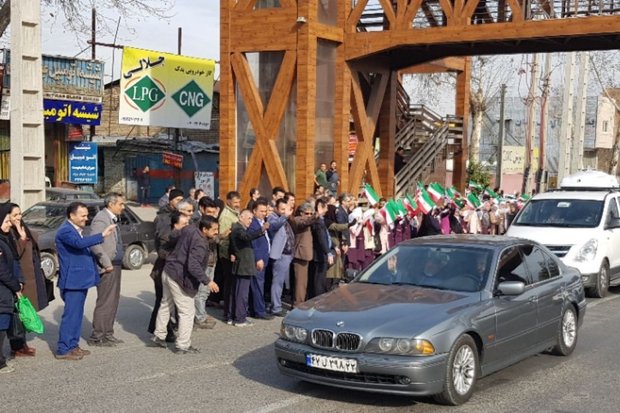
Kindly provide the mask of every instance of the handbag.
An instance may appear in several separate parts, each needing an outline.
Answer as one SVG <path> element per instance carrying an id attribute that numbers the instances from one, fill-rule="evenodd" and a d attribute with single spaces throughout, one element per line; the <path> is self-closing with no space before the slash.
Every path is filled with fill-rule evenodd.
<path id="1" fill-rule="evenodd" d="M 46 278 L 44 278 L 45 285 L 47 298 L 48 303 L 54 300 L 55 299 L 54 286 L 54 282 Z"/>
<path id="2" fill-rule="evenodd" d="M 26 296 L 23 295 L 18 298 L 16 305 L 17 310 L 19 314 L 20 319 L 23 324 L 26 331 L 35 333 L 40 334 L 44 333 L 44 326 L 42 322 L 35 309 L 30 301 Z"/>
<path id="3" fill-rule="evenodd" d="M 19 315 L 16 311 L 12 313 L 12 317 L 9 328 L 7 332 L 9 339 L 24 339 L 25 341 L 25 336 L 26 332 L 24 326 L 19 317 Z"/>

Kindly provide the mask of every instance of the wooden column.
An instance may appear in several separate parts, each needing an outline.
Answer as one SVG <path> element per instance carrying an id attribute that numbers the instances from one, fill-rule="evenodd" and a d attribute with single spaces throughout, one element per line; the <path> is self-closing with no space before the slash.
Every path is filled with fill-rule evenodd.
<path id="1" fill-rule="evenodd" d="M 231 53 L 230 29 L 231 17 L 230 13 L 236 2 L 232 0 L 220 0 L 220 7 L 220 120 L 220 143 L 219 186 L 220 198 L 224 199 L 226 193 L 237 188 L 237 143 L 236 120 L 236 102 L 234 78 L 230 57 Z"/>
<path id="2" fill-rule="evenodd" d="M 456 89 L 456 96 L 455 115 L 463 118 L 463 133 L 461 143 L 461 149 L 459 153 L 455 154 L 454 161 L 452 182 L 458 189 L 462 190 L 465 188 L 467 176 L 466 165 L 468 158 L 468 126 L 470 114 L 470 92 L 471 70 L 471 57 L 465 57 L 463 71 L 459 72 L 457 76 Z"/>
<path id="3" fill-rule="evenodd" d="M 334 118 L 334 159 L 337 161 L 340 175 L 341 184 L 341 188 L 349 188 L 349 173 L 348 162 L 349 154 L 348 152 L 349 142 L 351 103 L 350 104 L 351 92 L 351 73 L 348 65 L 345 60 L 345 47 L 343 42 L 337 47 L 336 68 L 336 72 Z M 338 2 L 338 27 L 342 28 L 345 27 L 346 21 L 351 8 L 351 0 L 343 0 Z"/>
<path id="4" fill-rule="evenodd" d="M 308 23 L 301 23 L 298 28 L 297 43 L 297 137 L 295 188 L 298 197 L 302 199 L 313 193 L 314 181 L 315 140 L 316 98 L 316 80 L 317 40 L 311 29 L 311 24 L 317 19 L 317 0 L 298 1 L 298 15 L 305 17 Z"/>
<path id="5" fill-rule="evenodd" d="M 397 72 L 392 72 L 390 78 L 384 98 L 379 117 L 378 134 L 380 138 L 380 150 L 378 170 L 381 183 L 382 191 L 383 196 L 387 198 L 394 196 L 394 172 L 396 123 L 396 107 L 398 76 Z"/>

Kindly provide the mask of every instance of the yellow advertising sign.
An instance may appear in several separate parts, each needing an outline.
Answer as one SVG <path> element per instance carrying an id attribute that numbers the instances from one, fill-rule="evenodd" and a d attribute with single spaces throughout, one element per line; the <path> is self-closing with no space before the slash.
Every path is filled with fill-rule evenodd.
<path id="1" fill-rule="evenodd" d="M 121 69 L 119 120 L 121 124 L 197 129 L 210 129 L 212 107 L 215 61 L 128 47 L 124 47 Z"/>

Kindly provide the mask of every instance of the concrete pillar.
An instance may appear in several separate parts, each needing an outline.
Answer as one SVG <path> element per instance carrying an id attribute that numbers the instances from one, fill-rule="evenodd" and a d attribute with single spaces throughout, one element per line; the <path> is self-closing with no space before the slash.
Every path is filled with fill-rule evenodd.
<path id="1" fill-rule="evenodd" d="M 45 147 L 43 115 L 42 70 L 40 12 L 40 0 L 21 0 L 11 2 L 11 102 L 10 123 L 11 127 L 10 146 L 10 167 L 11 201 L 18 204 L 24 209 L 45 199 Z"/>

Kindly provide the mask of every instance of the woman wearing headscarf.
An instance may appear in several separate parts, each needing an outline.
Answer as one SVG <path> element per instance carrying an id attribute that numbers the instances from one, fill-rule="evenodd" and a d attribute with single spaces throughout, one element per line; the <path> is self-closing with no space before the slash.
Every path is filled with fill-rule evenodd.
<path id="1" fill-rule="evenodd" d="M 22 220 L 22 212 L 18 204 L 8 203 L 10 209 L 9 218 L 11 223 L 10 238 L 11 244 L 14 249 L 16 254 L 15 259 L 19 261 L 22 276 L 24 280 L 24 288 L 22 293 L 30 300 L 36 311 L 40 311 L 47 307 L 50 299 L 53 294 L 53 285 L 47 286 L 45 277 L 41 268 L 41 260 L 37 237 L 26 225 Z M 25 335 L 20 337 L 15 337 L 9 336 L 12 353 L 13 356 L 35 356 L 37 350 L 28 346 Z M 50 289 L 48 296 L 48 288 Z"/>
<path id="2" fill-rule="evenodd" d="M 0 349 L 2 349 L 7 332 L 11 325 L 15 306 L 15 295 L 22 291 L 23 283 L 20 279 L 19 266 L 14 257 L 14 253 L 11 245 L 9 232 L 11 228 L 11 224 L 9 214 L 11 207 L 7 203 L 0 205 Z M 0 374 L 14 371 L 13 366 L 8 366 L 1 350 L 0 352 Z"/>

